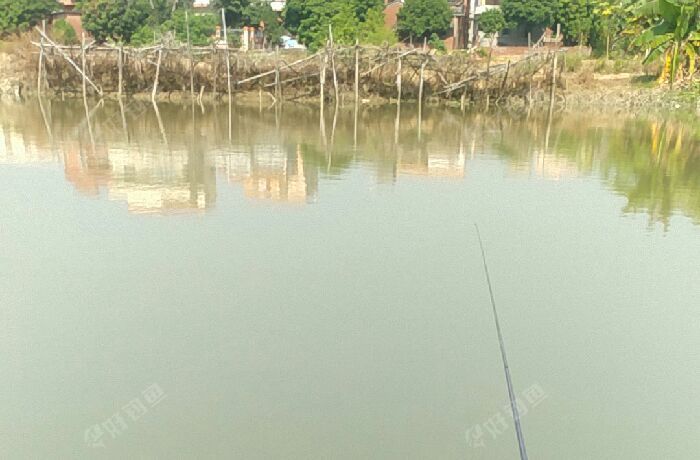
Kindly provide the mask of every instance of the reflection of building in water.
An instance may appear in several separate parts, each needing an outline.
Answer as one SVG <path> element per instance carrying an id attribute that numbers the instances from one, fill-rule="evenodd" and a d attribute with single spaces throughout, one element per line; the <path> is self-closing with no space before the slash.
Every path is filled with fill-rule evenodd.
<path id="1" fill-rule="evenodd" d="M 293 154 L 288 154 L 283 146 L 271 144 L 248 147 L 233 148 L 231 151 L 221 152 L 217 155 L 217 167 L 232 181 L 241 183 L 246 195 L 251 198 L 298 203 L 302 203 L 315 196 L 318 188 L 318 175 L 314 168 L 308 171 L 304 168 L 304 161 L 299 146 Z"/>
<path id="2" fill-rule="evenodd" d="M 24 136 L 10 129 L 4 128 L 0 130 L 0 164 L 7 165 L 13 164 L 18 165 L 42 163 L 54 163 L 56 159 L 52 152 L 48 149 L 40 148 L 35 144 L 28 142 Z"/>
<path id="3" fill-rule="evenodd" d="M 98 194 L 101 187 L 106 187 L 109 200 L 126 202 L 130 212 L 139 213 L 163 213 L 204 210 L 214 204 L 216 197 L 215 169 L 207 166 L 206 155 L 181 150 L 165 152 L 118 148 L 107 149 L 98 147 L 93 151 L 91 147 L 68 147 L 65 153 L 65 166 L 66 176 L 81 192 L 93 195 Z"/>
<path id="4" fill-rule="evenodd" d="M 535 150 L 523 161 L 518 161 L 511 164 L 511 169 L 517 173 L 535 176 L 550 180 L 561 180 L 580 176 L 580 167 L 575 161 L 570 158 L 558 155 L 552 152 L 547 153 L 543 150 Z"/>
<path id="5" fill-rule="evenodd" d="M 397 173 L 407 175 L 418 175 L 422 176 L 464 178 L 466 158 L 463 148 L 455 152 L 450 152 L 446 151 L 440 152 L 436 151 L 422 152 L 417 149 L 409 152 L 401 152 L 401 154 L 397 159 Z"/>

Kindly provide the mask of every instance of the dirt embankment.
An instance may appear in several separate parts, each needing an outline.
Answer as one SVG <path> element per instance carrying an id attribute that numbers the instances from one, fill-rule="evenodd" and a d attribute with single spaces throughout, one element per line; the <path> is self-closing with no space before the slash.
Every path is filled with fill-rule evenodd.
<path id="1" fill-rule="evenodd" d="M 23 92 L 29 81 L 36 76 L 27 68 L 27 63 L 18 54 L 12 53 L 0 52 L 0 96 L 18 98 L 22 97 Z"/>

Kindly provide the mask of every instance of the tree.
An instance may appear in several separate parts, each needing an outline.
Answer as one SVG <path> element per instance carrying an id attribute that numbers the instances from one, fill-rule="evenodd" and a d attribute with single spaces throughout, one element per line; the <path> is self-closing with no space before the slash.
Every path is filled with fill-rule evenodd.
<path id="1" fill-rule="evenodd" d="M 75 29 L 64 19 L 56 20 L 52 25 L 52 34 L 56 42 L 63 44 L 70 45 L 74 45 L 79 43 Z"/>
<path id="2" fill-rule="evenodd" d="M 504 17 L 508 24 L 521 25 L 527 30 L 531 32 L 544 27 L 551 27 L 555 25 L 555 20 L 559 7 L 559 0 L 501 0 L 501 7 Z"/>
<path id="3" fill-rule="evenodd" d="M 450 28 L 453 15 L 447 0 L 406 0 L 403 7 L 399 11 L 398 15 L 397 30 L 400 38 L 405 39 L 427 39 L 434 33 L 440 36 L 445 34 Z"/>
<path id="4" fill-rule="evenodd" d="M 245 13 L 247 7 L 251 4 L 251 0 L 214 0 L 212 4 L 217 10 L 224 9 L 227 27 L 239 27 L 244 25 Z"/>
<path id="5" fill-rule="evenodd" d="M 218 24 L 221 21 L 217 15 L 209 13 L 203 14 L 189 14 L 189 32 L 191 44 L 197 46 L 203 46 L 209 44 Z M 175 36 L 175 39 L 182 43 L 187 43 L 187 24 L 186 15 L 184 10 L 177 10 L 172 14 L 171 18 L 164 22 L 161 28 L 161 32 L 173 31 Z"/>
<path id="6" fill-rule="evenodd" d="M 0 35 L 4 35 L 22 30 L 35 25 L 54 11 L 58 10 L 59 6 L 56 0 L 24 0 L 20 1 L 14 0 L 0 0 Z"/>
<path id="7" fill-rule="evenodd" d="M 628 14 L 627 10 L 619 0 L 595 0 L 593 7 L 593 26 L 591 29 L 591 34 L 590 43 L 594 49 L 599 51 L 604 50 L 606 58 L 609 60 L 613 37 L 620 43 L 621 33 L 627 24 Z"/>
<path id="8" fill-rule="evenodd" d="M 353 44 L 357 38 L 364 42 L 381 40 L 385 38 L 391 39 L 392 34 L 385 31 L 382 10 L 383 0 L 288 0 L 283 15 L 285 27 L 291 32 L 297 35 L 301 43 L 313 49 L 323 46 L 328 38 L 328 25 L 332 26 L 334 42 L 344 44 Z"/>
<path id="9" fill-rule="evenodd" d="M 120 42 L 129 42 L 133 34 L 145 24 L 152 11 L 148 0 L 82 0 L 78 5 L 82 15 L 83 28 L 92 35 L 97 42 L 104 42 L 111 39 Z"/>
<path id="10" fill-rule="evenodd" d="M 483 32 L 489 40 L 490 47 L 489 52 L 487 68 L 490 70 L 493 51 L 493 47 L 495 43 L 495 39 L 497 34 L 507 26 L 506 21 L 500 9 L 490 9 L 481 14 L 478 19 L 478 29 Z"/>
<path id="11" fill-rule="evenodd" d="M 589 0 L 559 0 L 555 17 L 555 22 L 561 25 L 565 41 L 569 44 L 573 43 L 577 43 L 581 45 L 588 42 L 593 26 L 593 3 Z"/>
<path id="12" fill-rule="evenodd" d="M 700 43 L 700 5 L 697 0 L 650 0 L 642 5 L 637 11 L 640 19 L 650 21 L 651 25 L 635 40 L 635 44 L 646 47 L 649 52 L 643 62 L 647 63 L 663 57 L 665 64 L 660 78 L 663 82 L 668 75 L 670 88 L 672 88 L 679 72 L 686 68 L 691 76 L 694 72 Z"/>
<path id="13" fill-rule="evenodd" d="M 478 29 L 485 34 L 485 36 L 491 40 L 491 46 L 493 46 L 493 41 L 498 33 L 505 29 L 507 25 L 503 14 L 500 9 L 490 9 L 482 13 L 478 18 Z"/>

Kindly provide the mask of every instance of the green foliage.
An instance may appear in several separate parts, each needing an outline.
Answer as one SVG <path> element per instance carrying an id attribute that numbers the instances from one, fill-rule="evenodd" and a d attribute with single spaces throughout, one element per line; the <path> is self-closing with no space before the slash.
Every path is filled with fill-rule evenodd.
<path id="1" fill-rule="evenodd" d="M 225 13 L 227 27 L 231 28 L 234 27 L 239 27 L 245 25 L 245 15 L 246 9 L 250 6 L 251 2 L 250 0 L 214 0 L 212 4 L 217 10 L 224 9 Z"/>
<path id="2" fill-rule="evenodd" d="M 593 19 L 589 43 L 596 52 L 600 55 L 604 53 L 607 58 L 612 50 L 616 47 L 623 49 L 627 49 L 630 43 L 629 36 L 622 33 L 625 29 L 628 22 L 629 13 L 620 0 L 594 0 L 592 9 Z"/>
<path id="3" fill-rule="evenodd" d="M 522 25 L 529 31 L 533 31 L 539 28 L 546 27 L 551 27 L 555 25 L 555 20 L 559 6 L 559 0 L 501 0 L 501 8 L 507 23 L 514 25 Z"/>
<path id="4" fill-rule="evenodd" d="M 0 36 L 19 31 L 24 30 L 38 23 L 44 18 L 48 17 L 50 13 L 60 9 L 56 0 L 0 0 Z"/>
<path id="5" fill-rule="evenodd" d="M 78 4 L 82 15 L 83 27 L 99 42 L 104 42 L 108 40 L 113 40 L 119 42 L 129 42 L 133 34 L 143 26 L 153 11 L 150 6 L 149 0 L 83 0 Z"/>
<path id="6" fill-rule="evenodd" d="M 439 51 L 444 52 L 446 51 L 446 47 L 444 41 L 440 39 L 440 38 L 436 33 L 432 33 L 428 43 L 431 48 L 436 50 Z"/>
<path id="7" fill-rule="evenodd" d="M 590 0 L 559 0 L 559 4 L 555 16 L 555 21 L 561 25 L 564 38 L 567 44 L 577 43 L 582 44 L 587 43 L 590 36 L 593 25 L 593 7 Z"/>
<path id="8" fill-rule="evenodd" d="M 478 28 L 488 37 L 493 37 L 498 33 L 505 29 L 507 25 L 504 15 L 500 9 L 489 9 L 480 15 L 478 19 Z"/>
<path id="9" fill-rule="evenodd" d="M 209 44 L 219 22 L 218 18 L 215 14 L 207 13 L 205 14 L 189 14 L 189 22 L 190 38 L 192 45 L 199 46 L 203 46 Z M 160 30 L 164 32 L 167 31 L 173 31 L 177 40 L 182 43 L 187 43 L 187 24 L 185 10 L 176 10 L 170 19 L 164 22 Z M 152 30 L 151 32 L 151 41 L 152 39 Z"/>
<path id="10" fill-rule="evenodd" d="M 55 41 L 61 44 L 72 45 L 79 43 L 75 29 L 64 19 L 61 19 L 54 22 L 52 26 L 52 34 Z"/>
<path id="11" fill-rule="evenodd" d="M 697 58 L 700 47 L 700 3 L 696 0 L 650 0 L 636 10 L 640 20 L 646 20 L 650 24 L 642 34 L 638 36 L 634 43 L 647 49 L 648 53 L 644 64 L 664 57 L 665 63 L 665 68 L 662 74 L 662 80 L 668 75 L 671 88 L 681 72 L 687 69 L 689 76 L 695 72 Z"/>
<path id="12" fill-rule="evenodd" d="M 147 24 L 145 24 L 142 26 L 132 34 L 129 43 L 134 46 L 143 46 L 150 45 L 154 44 L 156 40 L 160 37 L 160 30 L 157 29 Z"/>
<path id="13" fill-rule="evenodd" d="M 349 45 L 354 43 L 357 38 L 364 43 L 379 43 L 385 41 L 393 42 L 393 34 L 384 30 L 384 22 L 382 10 L 383 0 L 288 0 L 283 15 L 285 25 L 289 31 L 296 34 L 301 42 L 312 49 L 316 49 L 324 45 L 328 37 L 328 25 L 332 26 L 334 42 Z"/>
<path id="14" fill-rule="evenodd" d="M 453 15 L 447 0 L 406 0 L 403 7 L 399 10 L 398 17 L 397 30 L 400 38 L 405 39 L 409 38 L 421 39 L 428 38 L 433 34 L 442 35 L 446 33 L 450 28 Z"/>

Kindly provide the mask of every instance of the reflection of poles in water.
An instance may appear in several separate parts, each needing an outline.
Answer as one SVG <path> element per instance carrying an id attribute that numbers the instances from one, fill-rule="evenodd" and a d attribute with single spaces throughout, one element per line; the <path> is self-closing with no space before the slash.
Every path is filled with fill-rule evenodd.
<path id="1" fill-rule="evenodd" d="M 95 142 L 94 137 L 91 120 L 91 115 L 88 107 L 87 100 L 88 99 L 84 98 L 84 106 L 86 121 L 87 127 L 88 125 L 88 130 L 90 141 L 90 143 L 93 153 L 95 152 Z"/>
<path id="2" fill-rule="evenodd" d="M 485 252 L 478 225 L 475 224 L 478 239 L 481 251 L 482 259 L 489 292 L 493 315 L 497 333 L 506 380 L 508 393 L 519 447 L 519 451 L 521 460 L 527 460 L 527 456 L 524 438 L 520 422 L 520 417 L 516 398 L 514 390 L 509 367 L 502 333 L 497 312 L 494 296 L 486 259 Z"/>
<path id="3" fill-rule="evenodd" d="M 118 102 L 120 109 L 121 120 L 122 124 L 122 128 L 124 132 L 124 136 L 127 143 L 127 144 L 130 142 L 127 123 L 126 119 L 124 106 L 123 101 L 121 97 L 118 97 Z"/>
<path id="4" fill-rule="evenodd" d="M 398 145 L 399 139 L 400 117 L 401 108 L 400 104 L 397 104 L 395 119 L 394 128 L 394 143 Z"/>
<path id="5" fill-rule="evenodd" d="M 357 101 L 355 102 L 354 115 L 353 136 L 353 149 L 355 153 L 357 149 L 357 147 L 358 122 L 359 106 L 359 105 Z"/>
<path id="6" fill-rule="evenodd" d="M 228 103 L 228 139 L 230 143 L 232 140 L 232 100 L 229 96 Z"/>
<path id="7" fill-rule="evenodd" d="M 163 142 L 166 146 L 167 148 L 168 142 L 167 137 L 159 110 L 157 103 L 154 100 L 152 103 L 157 120 L 159 127 L 159 128 Z"/>
<path id="8" fill-rule="evenodd" d="M 85 75 L 86 67 L 85 44 L 85 33 L 83 32 L 81 37 L 81 56 L 82 92 L 84 103 L 87 111 L 87 98 L 86 77 L 86 73 Z"/>
<path id="9" fill-rule="evenodd" d="M 39 106 L 44 124 L 51 144 L 53 145 L 53 137 L 52 132 L 47 116 L 46 112 L 43 105 L 41 96 L 39 95 L 37 99 L 38 99 Z"/>
<path id="10" fill-rule="evenodd" d="M 335 137 L 335 133 L 337 124 L 337 120 L 339 108 L 339 102 L 336 100 L 331 133 L 331 147 L 335 146 L 334 145 Z"/>

